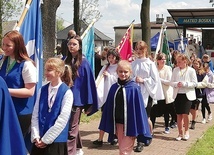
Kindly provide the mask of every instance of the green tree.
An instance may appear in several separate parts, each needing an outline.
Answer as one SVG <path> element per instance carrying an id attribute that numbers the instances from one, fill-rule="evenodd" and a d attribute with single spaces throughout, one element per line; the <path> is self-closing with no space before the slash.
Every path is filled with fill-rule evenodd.
<path id="1" fill-rule="evenodd" d="M 63 18 L 57 18 L 56 21 L 56 28 L 57 32 L 62 30 L 66 27 L 63 26 L 64 22 Z"/>
<path id="2" fill-rule="evenodd" d="M 81 20 L 85 20 L 87 23 L 91 23 L 93 19 L 96 19 L 97 22 L 102 16 L 99 10 L 98 9 L 99 6 L 98 1 L 100 0 L 82 0 L 82 2 L 80 10 L 80 18 Z"/>
<path id="3" fill-rule="evenodd" d="M 151 31 L 150 18 L 150 0 L 142 0 L 141 9 L 140 16 L 141 20 L 142 34 L 142 40 L 144 40 L 148 45 L 149 48 L 150 46 Z M 151 52 L 150 50 L 149 52 Z"/>
<path id="4" fill-rule="evenodd" d="M 22 1 L 16 0 L 0 0 L 0 24 L 1 22 L 0 27 L 0 42 L 2 38 L 2 33 L 3 29 L 2 27 L 2 23 L 9 20 L 9 19 L 13 17 L 18 17 L 16 16 L 20 15 L 21 10 L 23 6 Z"/>

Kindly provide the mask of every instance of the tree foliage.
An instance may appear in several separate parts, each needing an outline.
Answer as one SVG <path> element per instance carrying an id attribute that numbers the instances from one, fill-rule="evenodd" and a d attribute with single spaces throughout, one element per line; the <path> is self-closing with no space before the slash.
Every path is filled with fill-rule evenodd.
<path id="1" fill-rule="evenodd" d="M 6 21 L 8 21 L 10 18 L 19 16 L 22 8 L 23 6 L 23 2 L 19 0 L 0 0 L 1 2 L 1 9 L 2 15 L 1 13 L 1 18 L 3 22 Z"/>
<path id="2" fill-rule="evenodd" d="M 56 21 L 56 26 L 57 32 L 62 30 L 66 27 L 63 26 L 64 22 L 63 18 L 57 18 Z"/>
<path id="3" fill-rule="evenodd" d="M 99 10 L 98 9 L 99 4 L 98 3 L 99 0 L 82 0 L 80 11 L 80 18 L 81 20 L 85 20 L 87 23 L 91 23 L 93 19 L 96 19 L 97 22 L 102 16 Z"/>
<path id="4" fill-rule="evenodd" d="M 20 15 L 21 10 L 22 6 L 23 6 L 21 1 L 19 0 L 0 0 L 0 41 L 1 43 L 3 29 L 2 27 L 2 23 L 9 20 L 9 19 L 13 17 L 18 17 L 16 16 Z"/>

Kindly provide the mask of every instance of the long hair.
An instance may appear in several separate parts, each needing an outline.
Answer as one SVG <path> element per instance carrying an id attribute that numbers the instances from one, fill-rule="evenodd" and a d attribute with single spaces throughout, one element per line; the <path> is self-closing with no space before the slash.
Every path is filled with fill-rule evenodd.
<path id="1" fill-rule="evenodd" d="M 74 80 L 79 76 L 78 69 L 82 62 L 82 55 L 83 57 L 82 50 L 82 41 L 80 37 L 80 36 L 77 35 L 72 38 L 70 39 L 74 39 L 78 41 L 79 45 L 79 49 L 76 57 L 74 58 L 76 59 L 73 65 L 72 62 L 73 57 L 71 53 L 72 52 L 68 52 L 67 57 L 65 61 L 66 64 L 71 66 L 72 72 L 73 73 L 72 78 Z"/>
<path id="2" fill-rule="evenodd" d="M 204 70 L 202 62 L 200 58 L 195 58 L 197 59 L 193 60 L 193 64 L 196 63 L 200 64 L 199 65 L 199 67 L 200 68 L 196 69 L 193 67 L 195 69 L 196 73 L 200 75 L 205 74 L 205 70 Z"/>
<path id="3" fill-rule="evenodd" d="M 28 55 L 25 45 L 24 40 L 22 36 L 18 31 L 14 30 L 7 32 L 4 36 L 3 38 L 7 38 L 14 43 L 15 46 L 14 49 L 15 60 L 19 62 L 21 62 L 25 60 L 29 60 L 33 62 L 34 63 L 30 58 Z"/>

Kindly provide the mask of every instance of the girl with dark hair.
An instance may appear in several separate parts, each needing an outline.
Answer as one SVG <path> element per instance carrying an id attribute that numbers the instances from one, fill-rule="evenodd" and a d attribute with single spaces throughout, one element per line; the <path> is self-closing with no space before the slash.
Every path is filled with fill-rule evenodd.
<path id="1" fill-rule="evenodd" d="M 72 155 L 76 154 L 77 148 L 80 149 L 82 148 L 82 144 L 79 132 L 79 124 L 82 111 L 83 110 L 89 116 L 98 111 L 97 91 L 93 74 L 88 62 L 82 53 L 82 42 L 81 38 L 77 35 L 70 39 L 67 45 L 69 50 L 69 52 L 65 61 L 66 64 L 71 66 L 72 72 L 73 85 L 71 88 L 72 91 L 74 96 L 74 100 L 71 113 L 70 125 L 69 129 L 68 142 L 68 155 Z"/>
<path id="2" fill-rule="evenodd" d="M 24 138 L 29 130 L 29 129 L 31 122 L 31 118 L 34 104 L 35 100 L 35 90 L 37 81 L 36 68 L 33 61 L 30 59 L 27 53 L 22 35 L 17 31 L 13 30 L 15 31 L 10 31 L 4 35 L 2 42 L 2 48 L 5 54 L 4 60 L 2 66 L 0 70 L 0 75 L 6 82 L 14 104 L 21 128 Z"/>
<path id="3" fill-rule="evenodd" d="M 171 117 L 171 122 L 170 124 L 175 124 L 177 120 L 176 119 L 176 115 L 174 105 L 173 93 L 173 89 L 170 85 L 170 82 L 172 74 L 172 69 L 171 67 L 166 65 L 166 55 L 163 53 L 158 53 L 157 57 L 156 58 L 157 63 L 157 67 L 160 79 L 162 86 L 165 99 L 163 100 L 158 100 L 156 105 L 153 106 L 152 110 L 154 110 L 154 117 L 151 117 L 151 119 L 153 123 L 153 128 L 155 123 L 156 118 L 156 114 L 159 114 L 159 116 L 163 114 L 164 114 L 165 129 L 165 133 L 167 134 L 169 133 L 169 114 Z"/>

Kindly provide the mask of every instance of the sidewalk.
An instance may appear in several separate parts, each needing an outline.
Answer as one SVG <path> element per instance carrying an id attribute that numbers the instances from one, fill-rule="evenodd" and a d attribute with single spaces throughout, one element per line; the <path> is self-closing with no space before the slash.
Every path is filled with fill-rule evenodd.
<path id="1" fill-rule="evenodd" d="M 164 129 L 164 123 L 163 117 L 156 118 L 156 122 L 154 132 L 154 137 L 150 146 L 146 147 L 144 147 L 144 150 L 140 153 L 135 153 L 133 150 L 133 155 L 138 155 L 142 154 L 149 155 L 174 155 L 172 154 L 180 155 L 185 155 L 188 151 L 191 146 L 199 139 L 204 136 L 203 135 L 204 133 L 210 126 L 214 125 L 214 120 L 211 121 L 205 124 L 201 124 L 202 118 L 201 113 L 200 108 L 198 112 L 198 117 L 196 121 L 196 126 L 195 130 L 189 130 L 190 132 L 190 139 L 187 141 L 176 141 L 175 138 L 177 137 L 178 133 L 177 128 L 173 129 L 170 129 L 170 133 L 168 134 L 163 133 Z M 94 120 L 87 124 L 86 123 L 80 124 L 81 138 L 82 136 L 84 155 L 115 155 L 119 154 L 118 146 L 113 146 L 107 143 L 107 134 L 105 134 L 104 141 L 104 143 L 102 147 L 95 147 L 92 143 L 92 141 L 96 140 L 98 137 L 98 130 L 99 120 Z M 214 105 L 210 105 L 212 113 L 214 114 Z M 207 115 L 207 110 L 206 113 Z"/>

